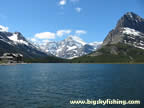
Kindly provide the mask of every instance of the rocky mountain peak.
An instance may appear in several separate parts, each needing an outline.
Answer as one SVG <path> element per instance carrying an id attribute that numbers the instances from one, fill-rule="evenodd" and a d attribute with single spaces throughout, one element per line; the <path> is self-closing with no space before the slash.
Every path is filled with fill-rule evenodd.
<path id="1" fill-rule="evenodd" d="M 132 18 L 139 16 L 138 15 L 132 12 L 128 12 L 123 16 L 126 16 Z"/>
<path id="2" fill-rule="evenodd" d="M 41 49 L 49 54 L 55 55 L 55 56 L 63 58 L 70 59 L 84 55 L 92 52 L 97 50 L 97 48 L 99 48 L 102 43 L 103 42 L 98 42 L 88 43 L 84 42 L 80 37 L 76 36 L 70 36 L 65 39 L 57 42 L 49 42 L 46 44 L 41 46 L 40 44 L 40 47 Z"/>
<path id="3" fill-rule="evenodd" d="M 76 36 L 71 36 L 67 37 L 64 41 L 69 42 L 80 43 L 78 44 L 85 45 L 86 44 L 80 37 Z"/>
<path id="4" fill-rule="evenodd" d="M 139 16 L 136 14 L 132 12 L 127 12 L 129 13 L 124 14 L 118 22 L 116 28 L 114 29 L 110 32 L 109 33 L 103 42 L 103 46 L 110 44 L 117 44 L 119 43 L 126 44 L 139 48 L 144 49 L 144 19 L 143 19 Z"/>
<path id="5" fill-rule="evenodd" d="M 24 36 L 19 32 L 14 32 L 15 35 L 17 35 L 17 39 L 20 40 L 28 41 L 24 38 Z"/>
<path id="6" fill-rule="evenodd" d="M 127 27 L 133 29 L 135 29 L 136 30 L 144 33 L 144 19 L 139 16 L 136 14 L 132 12 L 127 12 L 127 13 L 123 15 L 125 16 L 122 16 L 120 20 L 118 22 L 116 28 L 117 30 L 121 28 Z"/>

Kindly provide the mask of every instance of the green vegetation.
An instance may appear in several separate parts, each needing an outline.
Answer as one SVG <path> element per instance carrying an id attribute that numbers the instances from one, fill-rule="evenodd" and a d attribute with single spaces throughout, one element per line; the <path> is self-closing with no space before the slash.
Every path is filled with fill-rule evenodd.
<path id="1" fill-rule="evenodd" d="M 0 64 L 2 64 L 2 61 L 0 61 Z"/>
<path id="2" fill-rule="evenodd" d="M 118 44 L 114 45 L 109 45 L 102 47 L 100 50 L 96 51 L 101 53 L 101 55 L 97 56 L 91 56 L 96 53 L 95 52 L 88 55 L 73 59 L 73 60 L 70 61 L 73 63 L 144 63 L 144 50 L 136 48 L 133 47 L 128 45 L 122 44 Z M 113 54 L 112 51 L 113 50 L 118 54 Z"/>
<path id="3" fill-rule="evenodd" d="M 24 58 L 24 62 L 29 63 L 64 63 L 68 62 L 68 60 L 56 57 L 52 56 L 48 56 L 46 57 L 32 58 Z"/>
<path id="4" fill-rule="evenodd" d="M 6 64 L 8 62 L 1 61 L 0 59 L 0 64 Z"/>
<path id="5" fill-rule="evenodd" d="M 119 44 L 103 46 L 102 48 L 97 51 L 92 53 L 88 55 L 87 55 L 77 58 L 70 60 L 60 58 L 53 56 L 46 56 L 29 58 L 29 57 L 24 58 L 24 62 L 27 63 L 126 63 L 130 64 L 135 63 L 144 63 L 144 50 L 133 47 L 133 46 L 122 44 L 119 43 Z M 97 52 L 101 55 L 96 55 L 97 53 Z M 0 61 L 0 64 L 2 64 L 2 61 Z"/>

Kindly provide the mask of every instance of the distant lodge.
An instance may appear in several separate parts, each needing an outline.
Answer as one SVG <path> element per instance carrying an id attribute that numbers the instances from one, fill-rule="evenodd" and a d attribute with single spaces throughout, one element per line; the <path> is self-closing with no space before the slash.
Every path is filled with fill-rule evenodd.
<path id="1" fill-rule="evenodd" d="M 0 61 L 7 63 L 22 63 L 23 61 L 23 55 L 19 53 L 4 53 L 3 56 L 0 57 Z"/>

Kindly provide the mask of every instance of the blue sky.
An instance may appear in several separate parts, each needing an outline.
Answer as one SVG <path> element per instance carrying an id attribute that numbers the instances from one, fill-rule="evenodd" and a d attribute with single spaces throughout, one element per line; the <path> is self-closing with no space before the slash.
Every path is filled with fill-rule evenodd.
<path id="1" fill-rule="evenodd" d="M 101 41 L 105 38 L 109 31 L 114 28 L 118 20 L 125 13 L 131 11 L 136 13 L 142 17 L 144 18 L 144 4 L 143 0 L 3 0 L 2 2 L 1 0 L 0 13 L 0 25 L 2 25 L 8 27 L 10 32 L 20 31 L 25 37 L 40 40 L 54 40 L 56 41 L 61 40 L 65 38 L 70 35 L 74 35 L 79 36 L 86 42 Z"/>

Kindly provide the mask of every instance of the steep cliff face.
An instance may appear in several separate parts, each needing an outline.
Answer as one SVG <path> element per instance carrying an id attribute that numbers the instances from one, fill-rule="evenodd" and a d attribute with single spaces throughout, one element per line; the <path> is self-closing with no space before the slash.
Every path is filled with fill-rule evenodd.
<path id="1" fill-rule="evenodd" d="M 144 19 L 132 12 L 129 12 L 125 14 L 118 22 L 115 28 L 115 29 L 112 30 L 107 36 L 104 40 L 103 45 L 104 46 L 110 44 L 125 43 L 123 44 L 133 45 L 135 47 L 142 48 L 143 50 L 144 46 Z"/>
<path id="2" fill-rule="evenodd" d="M 4 31 L 3 28 L 0 28 L 0 56 L 4 54 L 2 53 L 19 53 L 23 54 L 25 58 L 33 58 L 42 57 L 49 56 L 45 53 L 40 51 L 32 44 L 28 41 L 26 39 L 20 32 L 16 32 L 12 33 L 13 32 Z"/>
<path id="3" fill-rule="evenodd" d="M 133 29 L 137 31 L 142 32 L 144 33 L 144 19 L 139 16 L 136 14 L 132 12 L 129 12 L 125 14 L 118 22 L 116 28 L 117 29 L 124 27 Z"/>
<path id="4" fill-rule="evenodd" d="M 55 55 L 56 56 L 62 58 L 70 59 L 82 56 L 90 53 L 97 50 L 100 46 L 101 46 L 102 42 L 98 42 L 88 43 L 84 42 L 80 37 L 74 36 L 70 36 L 65 39 L 61 41 L 57 42 L 48 42 L 47 44 L 43 45 L 40 46 L 42 50 L 43 50 L 49 54 Z"/>
<path id="5" fill-rule="evenodd" d="M 101 48 L 94 52 L 86 56 L 78 58 L 73 60 L 73 62 L 87 62 L 106 63 L 144 63 L 144 19 L 134 13 L 130 12 L 128 12 L 119 20 L 115 28 L 111 31 L 109 33 L 104 40 L 102 45 Z"/>

